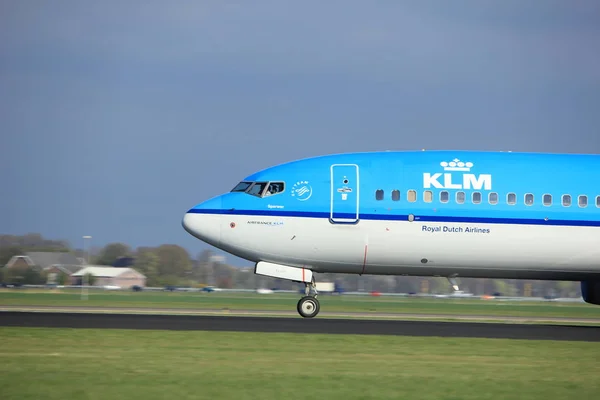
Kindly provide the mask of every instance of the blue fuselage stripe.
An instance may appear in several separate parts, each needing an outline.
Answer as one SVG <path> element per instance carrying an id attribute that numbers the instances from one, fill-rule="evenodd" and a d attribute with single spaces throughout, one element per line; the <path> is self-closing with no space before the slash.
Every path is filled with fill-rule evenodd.
<path id="1" fill-rule="evenodd" d="M 582 220 L 548 219 L 542 218 L 538 219 L 522 218 L 469 217 L 459 216 L 438 216 L 416 215 L 414 217 L 415 222 L 433 222 L 466 223 L 503 224 L 516 225 L 531 225 L 554 226 L 577 226 L 600 227 L 600 221 L 590 220 Z M 237 215 L 258 216 L 285 217 L 312 218 L 317 218 L 330 219 L 330 212 L 314 212 L 271 210 L 236 210 L 228 209 L 224 210 L 214 209 L 206 209 L 192 208 L 187 213 L 206 214 Z M 363 220 L 398 221 L 408 221 L 409 215 L 391 214 L 360 214 L 358 219 Z M 351 219 L 356 218 L 356 214 L 352 213 L 336 213 L 335 218 L 346 218 Z"/>

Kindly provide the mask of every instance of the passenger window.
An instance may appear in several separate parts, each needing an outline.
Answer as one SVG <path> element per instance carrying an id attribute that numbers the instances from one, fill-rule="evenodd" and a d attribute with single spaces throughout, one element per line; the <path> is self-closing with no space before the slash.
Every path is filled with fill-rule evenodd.
<path id="1" fill-rule="evenodd" d="M 440 202 L 445 203 L 447 203 L 449 200 L 449 193 L 447 191 L 444 191 L 440 192 Z"/>
<path id="2" fill-rule="evenodd" d="M 432 191 L 425 191 L 424 194 L 424 198 L 423 196 L 424 202 L 430 203 L 431 201 L 432 203 L 433 195 Z"/>
<path id="3" fill-rule="evenodd" d="M 489 203 L 494 205 L 498 203 L 498 193 L 494 192 L 490 192 L 488 198 L 489 196 Z"/>
<path id="4" fill-rule="evenodd" d="M 411 202 L 415 202 L 417 200 L 416 191 L 414 190 L 409 190 L 408 193 L 408 201 Z"/>
<path id="5" fill-rule="evenodd" d="M 400 191 L 398 190 L 393 190 L 392 193 L 392 200 L 395 201 L 399 201 L 400 199 Z"/>
<path id="6" fill-rule="evenodd" d="M 459 191 L 460 192 L 456 192 L 456 202 L 459 204 L 463 204 L 465 201 L 465 192 Z"/>
<path id="7" fill-rule="evenodd" d="M 552 204 L 552 195 L 548 194 L 545 194 L 543 197 L 543 205 L 546 206 L 551 206 Z"/>
<path id="8" fill-rule="evenodd" d="M 587 196 L 585 195 L 580 195 L 579 198 L 579 207 L 583 208 L 587 207 L 588 202 L 587 200 Z"/>
<path id="9" fill-rule="evenodd" d="M 268 186 L 266 193 L 265 191 L 265 196 L 270 196 L 279 193 L 283 192 L 284 188 L 284 183 L 282 182 L 270 182 Z"/>
<path id="10" fill-rule="evenodd" d="M 252 182 L 244 182 L 244 181 L 239 183 L 230 191 L 233 192 L 245 192 L 252 184 Z"/>
<path id="11" fill-rule="evenodd" d="M 600 196 L 597 196 L 596 199 L 596 207 L 600 208 Z"/>
<path id="12" fill-rule="evenodd" d="M 474 204 L 478 204 L 482 202 L 481 201 L 482 197 L 480 192 L 473 192 L 472 195 L 472 201 Z"/>
<path id="13" fill-rule="evenodd" d="M 534 198 L 533 194 L 526 194 L 525 197 L 525 203 L 528 207 L 529 206 L 533 205 L 534 199 Z"/>
<path id="14" fill-rule="evenodd" d="M 376 200 L 383 200 L 384 195 L 384 191 L 380 189 L 378 190 L 376 190 Z"/>
<path id="15" fill-rule="evenodd" d="M 507 203 L 510 205 L 515 205 L 516 203 L 516 194 L 514 193 L 509 193 L 507 196 Z"/>
<path id="16" fill-rule="evenodd" d="M 267 185 L 267 182 L 256 182 L 249 190 L 248 192 L 249 194 L 257 196 L 261 196 L 263 192 Z"/>
<path id="17" fill-rule="evenodd" d="M 571 195 L 563 195 L 562 198 L 562 202 L 563 206 L 568 207 L 570 207 L 572 202 Z"/>

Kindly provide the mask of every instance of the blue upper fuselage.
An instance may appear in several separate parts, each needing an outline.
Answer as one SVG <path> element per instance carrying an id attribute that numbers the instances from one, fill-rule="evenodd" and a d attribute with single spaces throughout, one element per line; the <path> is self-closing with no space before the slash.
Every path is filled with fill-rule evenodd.
<path id="1" fill-rule="evenodd" d="M 590 155 L 450 151 L 409 151 L 342 154 L 325 156 L 296 161 L 272 167 L 248 176 L 231 192 L 200 204 L 189 211 L 193 213 L 211 213 L 326 218 L 336 222 L 354 223 L 357 219 L 406 220 L 410 214 L 419 221 L 439 221 L 600 226 L 600 155 Z"/>

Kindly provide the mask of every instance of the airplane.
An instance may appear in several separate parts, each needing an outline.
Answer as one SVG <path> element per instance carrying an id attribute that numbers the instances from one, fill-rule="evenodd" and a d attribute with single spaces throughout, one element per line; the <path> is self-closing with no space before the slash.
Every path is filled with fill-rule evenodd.
<path id="1" fill-rule="evenodd" d="M 314 318 L 320 310 L 315 283 L 315 274 L 326 273 L 446 277 L 455 290 L 459 290 L 456 279 L 460 277 L 482 278 L 580 281 L 583 300 L 600 306 L 600 155 L 435 150 L 363 152 L 324 155 L 287 162 L 249 175 L 233 187 L 231 191 L 209 199 L 189 209 L 183 217 L 182 225 L 188 233 L 210 245 L 254 263 L 254 274 L 304 283 L 306 293 L 298 300 L 297 311 L 303 318 Z"/>

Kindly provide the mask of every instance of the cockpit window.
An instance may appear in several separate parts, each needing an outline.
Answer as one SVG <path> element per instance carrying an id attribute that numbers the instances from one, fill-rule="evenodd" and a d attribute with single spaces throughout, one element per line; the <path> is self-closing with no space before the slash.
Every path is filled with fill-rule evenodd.
<path id="1" fill-rule="evenodd" d="M 254 182 L 242 181 L 231 190 L 231 192 L 244 192 L 251 195 L 261 197 L 272 196 L 272 195 L 280 193 L 284 191 L 285 186 L 284 182 Z"/>
<path id="2" fill-rule="evenodd" d="M 252 182 L 247 182 L 243 181 L 239 183 L 230 191 L 233 192 L 245 192 L 252 184 Z"/>
<path id="3" fill-rule="evenodd" d="M 269 184 L 266 193 L 265 191 L 265 196 L 270 196 L 279 193 L 283 192 L 284 188 L 284 183 L 282 182 L 269 182 Z"/>
<path id="4" fill-rule="evenodd" d="M 268 182 L 255 182 L 251 188 L 247 191 L 248 194 L 261 197 L 266 186 L 267 186 Z"/>

